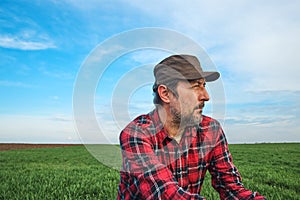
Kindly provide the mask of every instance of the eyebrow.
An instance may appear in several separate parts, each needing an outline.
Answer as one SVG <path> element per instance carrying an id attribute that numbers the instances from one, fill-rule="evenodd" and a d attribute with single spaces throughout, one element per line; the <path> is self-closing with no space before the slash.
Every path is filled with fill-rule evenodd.
<path id="1" fill-rule="evenodd" d="M 206 85 L 206 81 L 203 79 L 199 79 L 195 80 L 189 80 L 189 83 L 192 84 L 199 83 L 197 84 L 202 84 Z"/>

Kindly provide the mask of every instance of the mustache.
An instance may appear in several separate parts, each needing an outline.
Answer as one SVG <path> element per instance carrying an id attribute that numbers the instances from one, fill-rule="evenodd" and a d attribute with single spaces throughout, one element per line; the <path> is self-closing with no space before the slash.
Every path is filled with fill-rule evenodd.
<path id="1" fill-rule="evenodd" d="M 205 105 L 204 101 L 203 103 L 199 104 L 194 108 L 195 110 L 198 109 L 202 109 Z"/>

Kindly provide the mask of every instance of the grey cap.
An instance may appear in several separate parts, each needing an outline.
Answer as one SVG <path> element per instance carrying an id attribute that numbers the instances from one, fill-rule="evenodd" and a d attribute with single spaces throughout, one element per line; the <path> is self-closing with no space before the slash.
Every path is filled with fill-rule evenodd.
<path id="1" fill-rule="evenodd" d="M 182 80 L 194 80 L 198 79 L 203 78 L 208 82 L 214 81 L 218 79 L 220 76 L 219 72 L 205 72 L 203 71 L 199 61 L 196 56 L 190 55 L 173 55 L 166 58 L 159 63 L 154 68 L 155 85 L 158 86 L 159 84 L 163 84 L 167 82 L 175 79 Z"/>

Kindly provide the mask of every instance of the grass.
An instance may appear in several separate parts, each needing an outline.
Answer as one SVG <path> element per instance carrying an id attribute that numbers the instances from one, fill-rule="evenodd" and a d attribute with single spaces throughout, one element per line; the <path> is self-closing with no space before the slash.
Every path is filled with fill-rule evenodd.
<path id="1" fill-rule="evenodd" d="M 113 167 L 119 164 L 119 154 L 116 146 L 101 145 L 88 147 L 79 146 L 16 150 L 4 151 L 0 152 L 0 164 L 1 170 L 0 177 L 1 181 L 0 190 L 0 199 L 115 199 L 119 180 L 119 172 L 107 163 L 112 163 Z M 293 200 L 300 199 L 300 147 L 299 143 L 284 143 L 280 144 L 254 144 L 230 145 L 230 150 L 233 156 L 235 165 L 237 166 L 243 178 L 244 185 L 251 190 L 260 192 L 268 198 L 277 200 L 286 199 Z M 213 189 L 210 184 L 210 175 L 208 174 L 203 186 L 203 190 L 201 194 L 209 200 L 219 199 L 218 195 Z M 102 156 L 107 157 L 105 161 L 100 159 Z M 102 152 L 96 155 L 95 152 Z"/>
<path id="2" fill-rule="evenodd" d="M 238 144 L 230 145 L 230 151 L 233 157 L 234 163 L 236 165 L 242 176 L 245 187 L 253 191 L 257 191 L 267 197 L 267 199 L 276 200 L 288 199 L 289 200 L 300 200 L 300 143 L 281 143 L 279 144 Z M 218 199 L 218 195 L 210 186 L 209 174 L 206 178 L 202 194 L 209 199 Z"/>
<path id="3" fill-rule="evenodd" d="M 38 149 L 16 150 L 0 152 L 1 174 L 0 199 L 115 199 L 119 177 L 118 172 L 101 164 L 88 153 L 84 146 L 78 146 L 76 147 L 65 147 Z"/>

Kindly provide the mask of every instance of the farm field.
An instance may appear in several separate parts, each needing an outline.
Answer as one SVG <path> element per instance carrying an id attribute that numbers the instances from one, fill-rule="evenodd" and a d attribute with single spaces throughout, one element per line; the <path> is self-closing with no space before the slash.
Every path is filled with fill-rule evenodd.
<path id="1" fill-rule="evenodd" d="M 115 199 L 119 180 L 119 171 L 110 166 L 105 165 L 98 161 L 97 156 L 91 154 L 91 149 L 81 145 L 73 146 L 58 146 L 51 148 L 37 148 L 15 149 L 10 148 L 0 152 L 0 166 L 1 170 L 0 177 L 1 181 L 0 190 L 0 199 L 86 199 Z M 251 190 L 259 192 L 264 195 L 269 199 L 279 200 L 283 199 L 292 200 L 300 200 L 300 143 L 280 143 L 278 144 L 232 144 L 229 146 L 236 166 L 237 166 L 243 178 L 244 185 Z M 115 165 L 119 165 L 119 154 L 117 151 L 118 147 L 113 145 L 97 145 L 97 151 L 101 151 L 101 155 L 107 155 L 116 161 L 108 160 Z M 217 194 L 210 185 L 210 176 L 208 173 L 201 194 L 209 200 L 219 199 Z"/>

